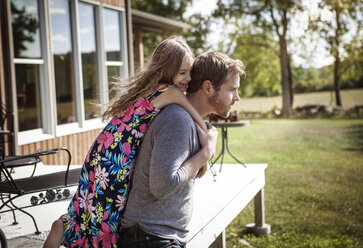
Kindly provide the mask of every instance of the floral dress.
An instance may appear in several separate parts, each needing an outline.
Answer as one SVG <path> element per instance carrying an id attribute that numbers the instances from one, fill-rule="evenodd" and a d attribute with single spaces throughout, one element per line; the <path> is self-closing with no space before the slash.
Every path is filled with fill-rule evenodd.
<path id="1" fill-rule="evenodd" d="M 91 147 L 85 159 L 81 172 L 78 188 L 68 208 L 68 213 L 62 216 L 64 228 L 65 242 L 68 247 L 117 247 L 118 231 L 120 224 L 129 190 L 133 168 L 133 162 L 142 138 L 152 121 L 159 111 L 150 102 L 160 94 L 168 89 L 169 85 L 162 85 L 151 94 L 140 99 L 119 116 L 113 118 L 98 136 Z"/>

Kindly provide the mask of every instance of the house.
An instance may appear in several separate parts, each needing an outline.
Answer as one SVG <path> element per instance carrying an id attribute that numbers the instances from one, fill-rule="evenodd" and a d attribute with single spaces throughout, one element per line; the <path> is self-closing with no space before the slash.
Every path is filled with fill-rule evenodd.
<path id="1" fill-rule="evenodd" d="M 174 33 L 181 33 L 189 27 L 187 24 L 130 8 L 130 0 L 2 0 L 0 4 L 1 39 L 0 44 L 0 100 L 2 109 L 0 119 L 0 146 L 4 148 L 6 154 L 16 154 L 20 155 L 56 147 L 66 147 L 72 152 L 72 164 L 82 164 L 88 149 L 105 124 L 99 117 L 110 98 L 109 90 L 115 78 L 126 78 L 134 72 L 134 64 L 143 65 L 143 49 L 141 36 L 143 32 L 158 32 L 164 37 Z M 50 157 L 44 163 L 64 165 L 65 161 L 55 161 Z"/>

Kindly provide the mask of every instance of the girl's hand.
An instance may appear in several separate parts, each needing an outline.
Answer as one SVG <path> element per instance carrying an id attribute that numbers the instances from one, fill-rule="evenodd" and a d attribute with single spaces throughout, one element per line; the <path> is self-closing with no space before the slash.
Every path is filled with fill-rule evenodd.
<path id="1" fill-rule="evenodd" d="M 193 106 L 189 102 L 184 94 L 179 88 L 175 87 L 170 87 L 163 93 L 158 96 L 153 100 L 152 101 L 153 104 L 156 108 L 161 109 L 170 104 L 177 104 L 181 106 L 186 110 L 187 110 L 197 124 L 201 126 L 204 131 L 206 131 L 207 127 L 203 119 Z"/>
<path id="2" fill-rule="evenodd" d="M 210 124 L 209 122 L 205 122 L 201 117 L 199 118 L 197 118 L 199 119 L 195 118 L 196 120 L 195 121 L 198 125 L 196 126 L 202 127 L 200 128 L 204 131 L 207 131 L 209 128 L 207 124 L 207 123 Z"/>

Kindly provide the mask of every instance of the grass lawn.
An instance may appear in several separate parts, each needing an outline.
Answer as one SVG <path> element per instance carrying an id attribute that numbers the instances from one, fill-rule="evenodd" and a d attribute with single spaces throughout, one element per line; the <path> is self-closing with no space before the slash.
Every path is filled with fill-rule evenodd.
<path id="1" fill-rule="evenodd" d="M 341 120 L 316 119 L 312 120 L 252 120 L 250 127 L 234 128 L 229 129 L 229 140 L 232 153 L 247 163 L 267 163 L 265 194 L 266 222 L 271 225 L 273 235 L 258 238 L 244 234 L 246 224 L 254 221 L 253 202 L 234 220 L 226 230 L 227 240 L 227 247 L 245 247 L 239 243 L 240 238 L 247 241 L 254 247 L 288 248 L 295 247 L 321 247 L 330 248 L 334 247 L 351 248 L 363 247 L 363 120 Z M 226 155 L 225 162 L 234 163 L 231 157 Z"/>
<path id="2" fill-rule="evenodd" d="M 259 111 L 269 111 L 275 106 L 281 109 L 282 103 L 282 96 L 278 96 L 274 97 L 265 97 L 243 98 L 233 106 L 233 110 L 242 111 L 252 111 L 250 112 Z M 323 92 L 316 92 L 300 94 L 294 94 L 294 103 L 293 107 L 308 105 L 312 104 L 323 105 L 328 105 L 335 106 L 335 95 L 330 91 Z M 341 90 L 341 94 L 342 102 L 344 108 L 351 108 L 357 105 L 363 105 L 363 89 L 349 89 L 347 90 Z"/>

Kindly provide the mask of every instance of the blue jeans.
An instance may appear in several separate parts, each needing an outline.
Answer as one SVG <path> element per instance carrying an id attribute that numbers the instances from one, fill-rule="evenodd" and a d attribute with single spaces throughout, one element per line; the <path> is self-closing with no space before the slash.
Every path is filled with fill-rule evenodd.
<path id="1" fill-rule="evenodd" d="M 127 228 L 123 228 L 120 233 L 120 236 L 117 243 L 117 248 L 185 248 L 185 245 L 176 240 L 172 239 L 165 239 L 157 236 L 151 235 L 147 233 L 136 224 L 132 226 Z"/>

